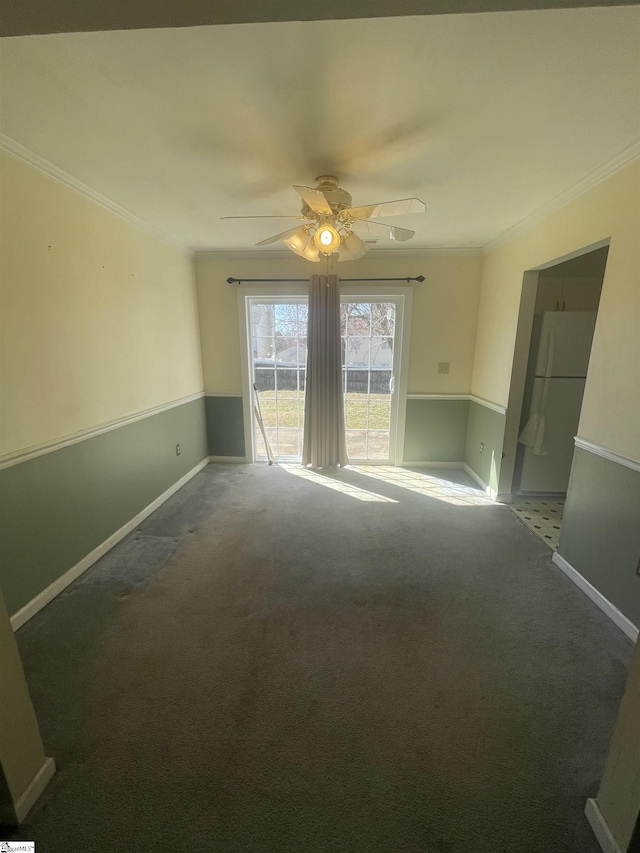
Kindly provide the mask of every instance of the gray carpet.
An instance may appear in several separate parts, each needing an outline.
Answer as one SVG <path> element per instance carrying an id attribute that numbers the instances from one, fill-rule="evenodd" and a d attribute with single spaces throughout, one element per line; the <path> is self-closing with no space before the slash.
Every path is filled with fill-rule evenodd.
<path id="1" fill-rule="evenodd" d="M 209 466 L 17 634 L 47 753 L 56 757 L 59 772 L 15 838 L 35 839 L 38 853 L 185 850 L 270 853 L 282 851 L 420 851 L 424 853 L 599 853 L 583 814 L 585 799 L 596 792 L 631 656 L 631 642 L 550 562 L 551 551 L 522 526 L 507 507 L 457 502 L 455 483 L 471 484 L 461 472 L 431 472 L 452 482 L 449 497 L 428 496 L 348 470 L 326 479 L 350 484 L 387 500 L 364 500 L 267 466 Z"/>

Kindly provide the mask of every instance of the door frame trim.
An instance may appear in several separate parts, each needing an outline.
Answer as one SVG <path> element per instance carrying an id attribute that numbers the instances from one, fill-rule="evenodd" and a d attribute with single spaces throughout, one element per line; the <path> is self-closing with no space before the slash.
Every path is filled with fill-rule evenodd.
<path id="1" fill-rule="evenodd" d="M 253 426 L 253 417 L 254 395 L 252 384 L 252 364 L 249 354 L 251 343 L 250 312 L 248 306 L 250 299 L 263 298 L 267 300 L 274 298 L 280 299 L 289 297 L 293 299 L 308 298 L 309 294 L 309 285 L 305 282 L 293 284 L 273 284 L 267 288 L 263 285 L 239 285 L 237 290 L 240 348 L 245 449 L 245 462 L 250 463 L 256 462 L 255 436 Z"/>
<path id="2" fill-rule="evenodd" d="M 341 284 L 341 297 L 372 297 L 378 300 L 400 298 L 396 311 L 401 313 L 401 323 L 396 322 L 395 340 L 400 342 L 397 376 L 395 438 L 394 447 L 390 449 L 389 464 L 398 466 L 403 463 L 405 430 L 413 288 L 409 286 L 385 286 L 368 283 L 363 285 Z M 240 348 L 245 449 L 245 462 L 250 463 L 256 462 L 253 423 L 253 396 L 251 366 L 249 351 L 251 338 L 249 299 L 261 297 L 265 299 L 289 297 L 295 299 L 309 297 L 309 285 L 305 283 L 290 284 L 274 284 L 269 286 L 239 285 L 237 290 Z"/>

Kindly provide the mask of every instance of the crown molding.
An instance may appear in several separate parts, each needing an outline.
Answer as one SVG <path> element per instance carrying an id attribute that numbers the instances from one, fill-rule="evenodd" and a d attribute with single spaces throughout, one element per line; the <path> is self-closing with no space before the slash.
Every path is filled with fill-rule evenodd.
<path id="1" fill-rule="evenodd" d="M 181 252 L 189 257 L 193 257 L 193 251 L 182 243 L 119 205 L 73 176 L 53 164 L 21 144 L 4 134 L 0 133 L 0 149 L 19 159 L 32 167 L 104 208 L 128 224 L 139 229 L 163 243 Z"/>
<path id="2" fill-rule="evenodd" d="M 383 248 L 370 250 L 369 254 L 377 256 L 383 255 L 396 256 L 437 256 L 441 255 L 446 256 L 483 256 L 483 247 L 423 247 L 412 249 L 405 249 Z"/>
<path id="3" fill-rule="evenodd" d="M 591 189 L 617 172 L 627 167 L 640 158 L 640 139 L 626 148 L 613 158 L 594 170 L 567 190 L 552 199 L 518 222 L 511 226 L 497 237 L 485 244 L 483 248 L 483 254 L 487 254 L 503 246 L 573 200 Z"/>
<path id="4" fill-rule="evenodd" d="M 272 260 L 277 259 L 294 261 L 302 264 L 305 260 L 289 250 L 267 250 L 235 249 L 231 250 L 227 249 L 194 249 L 194 254 L 196 258 L 218 257 L 221 259 L 233 261 L 236 260 Z"/>
<path id="5" fill-rule="evenodd" d="M 109 211 L 124 221 L 189 257 L 216 257 L 232 260 L 296 260 L 297 256 L 287 250 L 278 249 L 272 250 L 192 248 L 134 214 L 5 134 L 0 133 L 0 149 L 21 160 L 51 178 L 66 186 Z M 395 257 L 461 256 L 466 257 L 483 256 L 503 246 L 576 198 L 640 158 L 640 139 L 590 173 L 567 190 L 552 199 L 484 245 L 476 247 L 461 247 L 371 248 L 367 254 L 378 257 L 390 256 Z"/>
<path id="6" fill-rule="evenodd" d="M 193 251 L 197 258 L 218 258 L 226 260 L 279 260 L 304 261 L 289 250 L 253 250 L 197 249 Z M 484 252 L 481 247 L 473 248 L 465 247 L 435 248 L 395 249 L 390 248 L 380 249 L 372 249 L 367 252 L 368 256 L 416 257 L 435 256 L 482 256 Z"/>

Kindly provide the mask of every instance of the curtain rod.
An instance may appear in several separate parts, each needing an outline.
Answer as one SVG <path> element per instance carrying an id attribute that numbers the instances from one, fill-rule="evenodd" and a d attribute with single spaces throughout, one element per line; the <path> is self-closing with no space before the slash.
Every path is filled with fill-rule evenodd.
<path id="1" fill-rule="evenodd" d="M 309 279 L 282 278 L 260 279 L 243 279 L 228 277 L 226 280 L 228 284 L 255 283 L 307 283 Z M 425 281 L 425 277 L 421 275 L 416 277 L 386 278 L 362 278 L 340 279 L 341 282 L 360 282 L 383 281 L 403 281 L 408 283 L 414 281 L 421 283 Z"/>

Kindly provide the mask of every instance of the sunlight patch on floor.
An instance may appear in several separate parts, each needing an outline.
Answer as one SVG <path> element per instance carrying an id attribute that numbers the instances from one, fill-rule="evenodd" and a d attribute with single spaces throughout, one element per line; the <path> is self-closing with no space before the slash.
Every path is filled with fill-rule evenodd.
<path id="1" fill-rule="evenodd" d="M 364 475 L 427 497 L 435 499 L 458 506 L 481 506 L 494 505 L 494 502 L 479 489 L 429 474 L 391 466 L 374 466 L 360 465 L 353 469 Z"/>
<path id="2" fill-rule="evenodd" d="M 343 482 L 321 474 L 310 469 L 301 467 L 300 465 L 279 463 L 278 467 L 289 473 L 311 482 L 339 492 L 345 495 L 362 501 L 375 502 L 398 503 L 398 501 L 355 486 L 349 483 Z"/>

